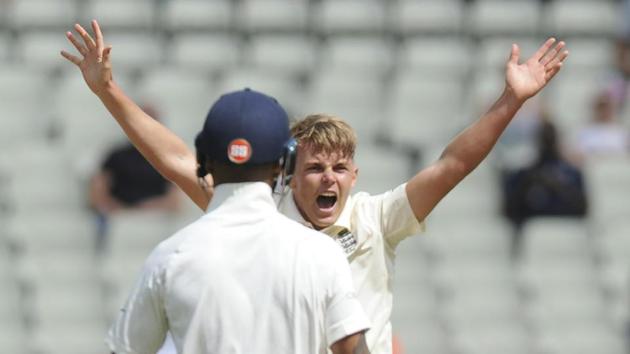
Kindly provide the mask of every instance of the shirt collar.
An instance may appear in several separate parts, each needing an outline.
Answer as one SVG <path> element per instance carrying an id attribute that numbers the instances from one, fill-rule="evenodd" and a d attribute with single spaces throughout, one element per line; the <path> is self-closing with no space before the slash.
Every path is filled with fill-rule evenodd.
<path id="1" fill-rule="evenodd" d="M 223 183 L 214 187 L 214 193 L 211 201 L 205 213 L 211 212 L 226 204 L 232 204 L 236 202 L 245 204 L 249 204 L 253 202 L 260 202 L 271 205 L 275 208 L 275 204 L 272 195 L 271 187 L 267 183 L 261 182 L 243 182 L 239 183 Z"/>

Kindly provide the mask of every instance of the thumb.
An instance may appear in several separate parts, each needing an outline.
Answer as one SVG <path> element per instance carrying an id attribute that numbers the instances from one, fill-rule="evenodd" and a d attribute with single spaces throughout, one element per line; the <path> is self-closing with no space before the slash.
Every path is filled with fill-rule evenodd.
<path id="1" fill-rule="evenodd" d="M 109 62 L 110 58 L 110 54 L 113 46 L 109 45 L 103 50 L 102 56 L 103 54 L 103 61 L 105 62 Z"/>
<path id="2" fill-rule="evenodd" d="M 511 54 L 508 63 L 516 65 L 518 64 L 518 62 L 520 54 L 520 49 L 517 44 L 512 44 Z"/>

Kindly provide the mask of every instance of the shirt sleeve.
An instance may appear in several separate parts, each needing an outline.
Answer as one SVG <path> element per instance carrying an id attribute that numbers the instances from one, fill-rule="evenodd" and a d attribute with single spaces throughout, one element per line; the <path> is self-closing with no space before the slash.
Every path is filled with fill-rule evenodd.
<path id="1" fill-rule="evenodd" d="M 351 276 L 349 265 L 341 250 L 336 244 L 331 242 L 329 249 L 326 254 L 329 254 L 327 265 L 329 272 L 329 283 L 327 300 L 327 306 L 325 319 L 327 343 L 329 347 L 336 342 L 350 335 L 369 329 L 370 323 L 361 305 L 358 301 Z"/>
<path id="2" fill-rule="evenodd" d="M 409 236 L 424 232 L 425 228 L 424 220 L 418 220 L 412 210 L 406 192 L 406 184 L 403 184 L 394 189 L 381 195 L 380 218 L 381 228 L 385 239 L 394 249 L 398 243 Z"/>
<path id="3" fill-rule="evenodd" d="M 164 288 L 160 268 L 146 264 L 143 273 L 134 288 L 124 306 L 119 312 L 117 318 L 109 330 L 106 342 L 113 353 L 118 354 L 155 354 L 160 348 L 164 341 L 168 327 L 162 296 Z"/>

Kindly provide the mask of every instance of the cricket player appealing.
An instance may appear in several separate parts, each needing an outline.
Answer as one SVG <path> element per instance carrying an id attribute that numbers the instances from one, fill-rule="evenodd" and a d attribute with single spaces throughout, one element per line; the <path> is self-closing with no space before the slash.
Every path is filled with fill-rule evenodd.
<path id="1" fill-rule="evenodd" d="M 539 92 L 559 71 L 568 54 L 563 43 L 550 38 L 525 63 L 519 63 L 520 48 L 514 43 L 506 67 L 505 87 L 499 98 L 484 115 L 452 140 L 437 161 L 420 171 L 406 183 L 382 194 L 372 196 L 365 193 L 350 194 L 357 177 L 358 169 L 353 162 L 356 140 L 353 130 L 339 118 L 323 115 L 312 115 L 294 125 L 292 132 L 298 143 L 295 172 L 290 184 L 291 192 L 279 199 L 279 210 L 294 219 L 326 234 L 338 241 L 345 252 L 351 268 L 353 280 L 360 301 L 367 313 L 372 325 L 366 336 L 368 346 L 373 353 L 391 353 L 392 345 L 390 317 L 392 308 L 392 286 L 395 252 L 400 241 L 423 230 L 424 220 L 442 198 L 480 164 L 489 153 L 506 127 L 525 101 Z M 110 54 L 110 46 L 80 62 L 64 53 L 65 57 L 78 64 L 88 85 L 101 100 L 133 143 L 143 154 L 165 177 L 178 185 L 202 210 L 207 210 L 212 194 L 200 187 L 195 172 L 197 165 L 195 155 L 180 138 L 141 111 L 123 92 L 112 79 Z M 207 175 L 205 180 L 210 188 L 214 185 L 213 176 Z M 85 39 L 89 36 L 82 28 L 76 28 Z M 78 41 L 68 32 L 68 38 L 77 46 Z"/>

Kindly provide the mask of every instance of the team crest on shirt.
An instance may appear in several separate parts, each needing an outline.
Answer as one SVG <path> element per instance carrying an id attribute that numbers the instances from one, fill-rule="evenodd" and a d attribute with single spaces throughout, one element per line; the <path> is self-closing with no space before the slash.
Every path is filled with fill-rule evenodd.
<path id="1" fill-rule="evenodd" d="M 349 255 L 353 253 L 357 248 L 357 241 L 355 237 L 348 229 L 344 228 L 336 234 L 335 239 L 340 245 L 346 254 Z"/>
<path id="2" fill-rule="evenodd" d="M 232 140 L 228 145 L 227 152 L 229 160 L 236 164 L 243 164 L 247 162 L 251 158 L 252 152 L 251 144 L 247 140 L 240 138 Z"/>

